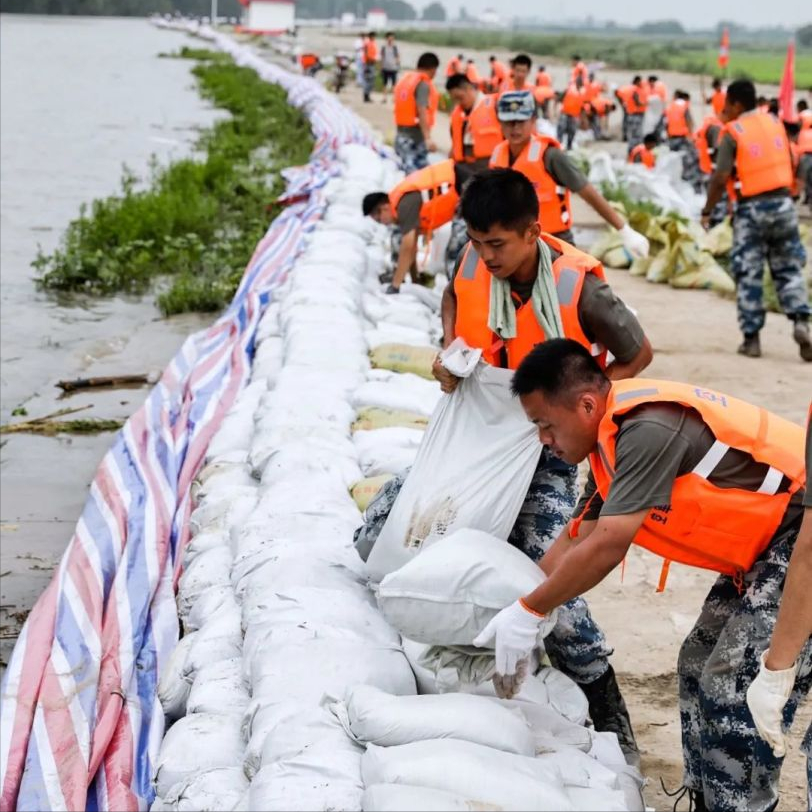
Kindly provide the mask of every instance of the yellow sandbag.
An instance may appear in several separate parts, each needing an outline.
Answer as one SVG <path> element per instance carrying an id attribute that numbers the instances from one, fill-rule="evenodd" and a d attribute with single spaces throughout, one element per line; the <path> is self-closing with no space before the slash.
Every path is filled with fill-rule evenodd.
<path id="1" fill-rule="evenodd" d="M 383 474 L 376 476 L 363 479 L 351 486 L 351 495 L 360 511 L 364 511 L 378 492 L 393 476 L 393 474 Z"/>
<path id="2" fill-rule="evenodd" d="M 431 368 L 438 351 L 437 348 L 416 346 L 397 343 L 388 343 L 380 345 L 370 352 L 370 359 L 373 367 L 403 373 L 410 372 L 428 379 L 433 379 Z"/>
<path id="3" fill-rule="evenodd" d="M 639 257 L 634 259 L 629 269 L 632 276 L 646 276 L 650 265 L 655 258 L 651 256 L 649 257 Z"/>
<path id="4" fill-rule="evenodd" d="M 389 427 L 402 427 L 420 429 L 425 429 L 428 424 L 428 417 L 405 410 L 392 410 L 376 407 L 366 407 L 359 410 L 357 417 L 352 426 L 352 431 L 365 430 L 370 430 Z"/>
<path id="5" fill-rule="evenodd" d="M 725 218 L 722 222 L 710 229 L 705 236 L 704 247 L 714 256 L 722 256 L 730 253 L 732 248 L 733 236 L 732 226 L 729 218 Z"/>
<path id="6" fill-rule="evenodd" d="M 735 292 L 735 284 L 733 280 L 717 262 L 708 251 L 701 251 L 691 264 L 676 265 L 669 282 L 674 288 L 698 288 L 711 289 L 724 294 L 731 294 Z"/>
<path id="7" fill-rule="evenodd" d="M 656 256 L 652 258 L 646 270 L 646 280 L 653 283 L 664 283 L 668 281 L 671 273 L 670 266 L 670 252 L 662 252 Z"/>

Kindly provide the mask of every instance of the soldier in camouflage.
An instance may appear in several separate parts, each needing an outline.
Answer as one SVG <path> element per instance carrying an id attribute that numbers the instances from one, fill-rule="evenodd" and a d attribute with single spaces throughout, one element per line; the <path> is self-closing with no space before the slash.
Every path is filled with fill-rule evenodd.
<path id="1" fill-rule="evenodd" d="M 403 169 L 406 175 L 428 166 L 428 147 L 425 140 L 418 139 L 409 134 L 398 133 L 395 139 L 394 148 Z"/>
<path id="2" fill-rule="evenodd" d="M 751 82 L 742 80 L 731 83 L 727 91 L 723 117 L 728 123 L 719 143 L 716 155 L 716 167 L 710 181 L 706 203 L 702 213 L 702 224 L 706 226 L 732 175 L 742 189 L 751 176 L 758 179 L 752 194 L 738 196 L 734 206 L 731 267 L 737 287 L 738 324 L 744 338 L 737 352 L 749 357 L 761 357 L 760 332 L 765 320 L 763 296 L 764 262 L 768 262 L 780 307 L 793 324 L 793 338 L 804 361 L 812 362 L 812 338 L 809 325 L 810 314 L 809 293 L 802 271 L 807 257 L 799 235 L 797 212 L 791 194 L 792 163 L 789 146 L 782 128 L 769 114 L 757 111 L 755 88 Z M 747 139 L 759 139 L 758 132 L 773 132 L 777 140 L 786 142 L 786 165 L 777 170 L 773 161 L 783 160 L 783 156 L 775 157 L 773 143 L 753 142 L 745 149 Z M 740 128 L 739 142 L 734 137 L 731 128 L 741 116 L 742 121 L 760 117 L 764 119 L 755 130 Z M 758 174 L 758 166 L 763 160 L 769 169 Z"/>

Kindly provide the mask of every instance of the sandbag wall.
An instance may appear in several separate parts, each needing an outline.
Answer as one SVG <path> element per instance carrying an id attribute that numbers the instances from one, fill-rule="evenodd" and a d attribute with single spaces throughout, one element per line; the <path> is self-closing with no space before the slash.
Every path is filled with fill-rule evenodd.
<path id="1" fill-rule="evenodd" d="M 338 152 L 343 172 L 324 187 L 328 208 L 288 278 L 260 322 L 251 382 L 213 440 L 195 486 L 196 507 L 178 593 L 178 608 L 185 632 L 160 685 L 160 699 L 170 722 L 155 771 L 156 810 L 215 809 L 308 810 L 347 809 L 457 809 L 474 800 L 483 808 L 590 809 L 598 792 L 606 809 L 640 808 L 623 793 L 616 769 L 585 755 L 600 739 L 581 726 L 586 706 L 568 721 L 555 697 L 578 688 L 552 669 L 516 703 L 463 694 L 418 696 L 418 675 L 421 693 L 437 693 L 436 676 L 418 665 L 419 646 L 406 655 L 400 635 L 381 615 L 352 538 L 363 517 L 355 500 L 412 463 L 430 415 L 442 395 L 427 371 L 439 338 L 439 292 L 406 286 L 398 297 L 384 295 L 378 278 L 388 262 L 387 233 L 358 215 L 363 194 L 395 184 L 394 166 L 363 146 L 345 146 Z M 620 751 L 603 740 L 611 761 Z"/>

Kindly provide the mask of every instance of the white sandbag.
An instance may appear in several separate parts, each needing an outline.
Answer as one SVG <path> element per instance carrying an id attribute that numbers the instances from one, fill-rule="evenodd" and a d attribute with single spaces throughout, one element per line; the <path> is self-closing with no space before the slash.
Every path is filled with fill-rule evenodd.
<path id="1" fill-rule="evenodd" d="M 271 337 L 275 337 L 280 335 L 279 317 L 280 313 L 280 302 L 271 302 L 266 309 L 258 324 L 256 336 L 256 343 L 261 344 Z"/>
<path id="2" fill-rule="evenodd" d="M 289 470 L 293 472 L 304 473 L 315 470 L 329 472 L 331 467 L 325 467 L 320 461 L 333 454 L 340 463 L 342 474 L 346 475 L 347 467 L 353 463 L 357 466 L 356 453 L 347 431 L 333 427 L 305 427 L 294 424 L 286 426 L 263 427 L 254 438 L 248 457 L 251 464 L 256 471 L 264 473 L 264 468 L 273 455 L 284 453 L 287 458 L 298 457 L 300 461 L 309 454 L 311 448 L 318 450 L 313 456 L 313 463 L 310 467 L 305 464 L 292 464 Z"/>
<path id="3" fill-rule="evenodd" d="M 361 523 L 361 514 L 343 482 L 330 474 L 312 474 L 277 482 L 262 491 L 256 507 L 272 515 L 329 515 L 345 519 L 349 522 Z"/>
<path id="4" fill-rule="evenodd" d="M 412 411 L 428 416 L 432 414 L 442 395 L 438 383 L 410 373 L 392 373 L 387 378 L 368 381 L 359 387 L 352 396 L 352 402 L 356 409 L 367 407 L 378 407 L 388 409 Z M 375 372 L 385 372 L 379 369 Z"/>
<path id="5" fill-rule="evenodd" d="M 431 232 L 431 239 L 428 253 L 424 250 L 418 251 L 418 269 L 422 272 L 433 276 L 446 270 L 446 251 L 452 235 L 452 223 L 448 222 Z"/>
<path id="6" fill-rule="evenodd" d="M 554 752 L 565 747 L 573 747 L 584 752 L 591 752 L 596 733 L 582 724 L 576 724 L 565 717 L 551 705 L 544 705 L 522 699 L 506 700 L 495 697 L 491 700 L 507 707 L 519 709 L 529 723 L 535 743 L 536 752 Z"/>
<path id="7" fill-rule="evenodd" d="M 242 660 L 240 656 L 206 664 L 199 668 L 194 678 L 187 702 L 187 713 L 207 713 L 243 716 L 250 700 L 248 688 L 242 672 Z"/>
<path id="8" fill-rule="evenodd" d="M 256 484 L 251 475 L 250 467 L 244 462 L 229 462 L 213 461 L 206 464 L 196 475 L 190 490 L 194 502 L 198 502 L 208 497 L 211 490 L 219 490 Z"/>
<path id="9" fill-rule="evenodd" d="M 177 601 L 179 616 L 183 621 L 187 617 L 191 608 L 201 594 L 214 586 L 225 585 L 229 584 L 229 570 L 233 559 L 230 550 L 224 546 L 217 546 L 201 553 L 195 557 L 181 575 L 179 580 Z"/>
<path id="10" fill-rule="evenodd" d="M 285 539 L 291 542 L 304 542 L 334 540 L 337 547 L 352 547 L 351 540 L 353 531 L 357 525 L 353 522 L 348 522 L 340 517 L 319 515 L 270 515 L 261 510 L 255 510 L 247 520 L 238 528 L 232 529 L 232 542 L 237 555 L 241 552 L 241 539 L 244 534 L 249 535 L 258 534 L 262 538 L 274 538 Z"/>
<path id="11" fill-rule="evenodd" d="M 435 645 L 472 645 L 474 639 L 497 612 L 535 589 L 546 578 L 539 566 L 515 547 L 500 539 L 479 530 L 461 529 L 447 535 L 401 567 L 383 578 L 378 588 L 378 603 L 386 619 L 405 636 L 414 641 Z"/>
<path id="12" fill-rule="evenodd" d="M 196 635 L 194 631 L 183 636 L 176 645 L 160 676 L 157 691 L 158 697 L 165 715 L 169 720 L 176 720 L 185 715 L 188 697 L 191 686 L 190 682 L 184 676 L 187 657 Z"/>
<path id="13" fill-rule="evenodd" d="M 391 343 L 400 343 L 418 346 L 424 346 L 432 344 L 432 336 L 428 330 L 422 330 L 400 325 L 392 325 L 380 322 L 376 328 L 365 330 L 364 336 L 369 350 L 373 350 L 381 345 Z"/>
<path id="14" fill-rule="evenodd" d="M 577 812 L 593 812 L 599 808 L 602 812 L 627 812 L 628 809 L 623 791 L 616 789 L 596 788 L 589 788 L 566 786 L 566 793 L 573 809 Z"/>
<path id="15" fill-rule="evenodd" d="M 283 365 L 284 348 L 281 338 L 277 337 L 268 337 L 260 343 L 254 358 L 252 369 L 252 381 L 264 379 L 274 384 Z"/>
<path id="16" fill-rule="evenodd" d="M 478 529 L 503 539 L 507 538 L 523 503 L 542 450 L 535 429 L 510 391 L 511 371 L 480 364 L 471 376 L 461 381 L 454 393 L 443 397 L 432 417 L 414 464 L 367 561 L 371 578 L 376 582 L 413 558 L 426 546 L 446 534 L 462 528 Z M 511 483 L 505 487 L 493 487 L 494 482 Z"/>
<path id="17" fill-rule="evenodd" d="M 229 527 L 242 521 L 250 512 L 256 504 L 257 496 L 257 489 L 255 485 L 233 488 L 228 491 L 221 491 L 216 496 L 200 504 L 192 513 L 189 519 L 189 526 L 194 535 L 204 530 L 211 530 Z"/>
<path id="18" fill-rule="evenodd" d="M 441 293 L 435 288 L 428 288 L 422 285 L 405 282 L 401 285 L 399 296 L 404 297 L 412 298 L 431 309 L 435 313 L 439 313 L 441 305 Z"/>
<path id="19" fill-rule="evenodd" d="M 350 440 L 343 437 L 334 442 L 329 442 L 317 437 L 304 436 L 299 442 L 291 443 L 271 451 L 261 471 L 261 484 L 264 488 L 293 476 L 299 478 L 303 475 L 318 474 L 338 474 L 344 486 L 349 487 L 363 476 L 356 458 L 354 446 Z"/>
<path id="20" fill-rule="evenodd" d="M 192 714 L 177 721 L 169 730 L 163 740 L 155 766 L 154 784 L 159 797 L 166 798 L 173 787 L 180 782 L 190 780 L 195 776 L 217 768 L 241 767 L 244 745 L 240 727 L 240 721 L 237 717 L 209 714 Z"/>
<path id="21" fill-rule="evenodd" d="M 424 430 L 402 427 L 388 427 L 372 430 L 358 430 L 352 436 L 358 452 L 360 466 L 365 476 L 375 476 L 387 473 L 397 473 L 408 468 L 413 464 L 424 435 Z"/>
<path id="22" fill-rule="evenodd" d="M 214 529 L 203 531 L 192 536 L 183 553 L 184 568 L 188 568 L 192 561 L 203 552 L 219 546 L 228 547 L 229 541 L 229 535 L 224 528 L 214 528 Z"/>
<path id="23" fill-rule="evenodd" d="M 560 773 L 554 765 L 544 765 L 540 759 L 511 754 L 470 742 L 443 739 L 422 741 L 388 748 L 369 745 L 362 761 L 362 773 L 365 786 L 382 783 L 392 783 L 427 787 L 479 799 L 484 803 L 515 810 L 571 810 L 572 806 L 566 794 Z"/>
<path id="24" fill-rule="evenodd" d="M 236 812 L 248 790 L 249 784 L 242 767 L 228 767 L 215 769 L 195 775 L 191 778 L 180 782 L 174 785 L 163 800 L 162 812 Z"/>
<path id="25" fill-rule="evenodd" d="M 361 743 L 370 743 L 382 746 L 394 746 L 427 739 L 453 738 L 481 744 L 507 752 L 530 756 L 535 755 L 535 746 L 531 730 L 521 711 L 498 705 L 484 697 L 462 694 L 452 694 L 429 696 L 392 696 L 372 686 L 362 685 L 352 689 L 345 702 L 332 703 L 331 709 L 345 725 L 348 733 Z"/>
<path id="26" fill-rule="evenodd" d="M 199 630 L 189 651 L 184 668 L 184 676 L 191 678 L 206 665 L 239 656 L 242 650 L 242 635 L 240 621 L 240 609 L 233 597 L 231 601 L 225 601 L 216 614 L 209 618 Z"/>
<path id="27" fill-rule="evenodd" d="M 430 788 L 397 784 L 374 784 L 365 788 L 362 800 L 362 811 L 367 812 L 486 812 L 490 810 L 504 810 L 502 806 L 484 803 L 480 800 L 463 795 Z"/>
<path id="28" fill-rule="evenodd" d="M 238 449 L 245 449 L 249 447 L 253 429 L 253 418 L 259 399 L 263 392 L 267 390 L 267 381 L 259 380 L 251 383 L 241 391 L 234 405 L 225 417 L 218 430 L 207 447 L 206 459 L 210 460 Z"/>
<path id="29" fill-rule="evenodd" d="M 199 630 L 207 621 L 218 613 L 223 606 L 234 602 L 234 593 L 229 583 L 213 586 L 201 593 L 192 605 L 187 616 L 184 621 L 184 628 L 187 632 Z"/>

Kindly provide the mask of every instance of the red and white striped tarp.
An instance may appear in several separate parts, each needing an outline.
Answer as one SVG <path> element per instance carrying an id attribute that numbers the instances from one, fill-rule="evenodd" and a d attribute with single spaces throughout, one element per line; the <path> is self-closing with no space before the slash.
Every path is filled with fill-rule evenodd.
<path id="1" fill-rule="evenodd" d="M 274 221 L 252 257 L 233 302 L 215 325 L 188 338 L 140 409 L 127 421 L 100 465 L 78 525 L 52 581 L 33 608 L 21 632 L 3 681 L 0 715 L 0 810 L 97 809 L 126 810 L 147 808 L 155 796 L 149 780 L 165 726 L 156 693 L 159 674 L 179 637 L 173 583 L 188 535 L 187 521 L 191 510 L 190 485 L 205 456 L 207 446 L 249 376 L 256 328 L 263 310 L 302 249 L 305 236 L 322 216 L 325 206 L 322 187 L 336 171 L 336 150 L 344 143 L 374 144 L 370 130 L 313 79 L 297 76 L 263 61 L 248 49 L 204 28 L 194 31 L 288 91 L 290 101 L 306 113 L 318 142 L 309 165 L 286 171 L 289 197 L 301 198 Z"/>

